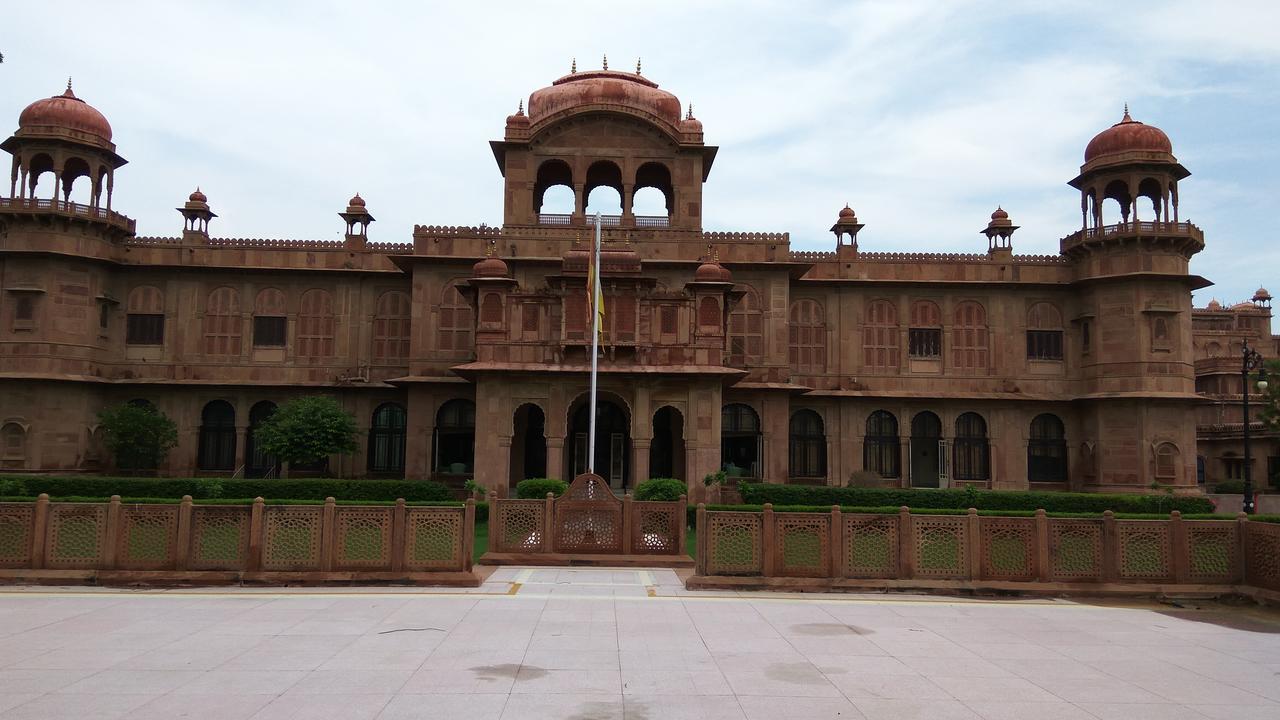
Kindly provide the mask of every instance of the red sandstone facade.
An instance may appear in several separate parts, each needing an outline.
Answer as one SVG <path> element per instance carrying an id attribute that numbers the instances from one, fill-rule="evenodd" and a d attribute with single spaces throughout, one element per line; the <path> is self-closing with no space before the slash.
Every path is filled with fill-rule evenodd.
<path id="1" fill-rule="evenodd" d="M 503 223 L 493 227 L 416 226 L 411 243 L 370 242 L 371 211 L 357 195 L 342 214 L 347 230 L 344 242 L 212 238 L 210 200 L 197 190 L 179 210 L 186 222 L 181 237 L 143 237 L 111 206 L 115 171 L 121 166 L 106 119 L 71 93 L 35 102 L 2 147 L 13 155 L 11 190 L 0 209 L 0 468 L 31 471 L 106 470 L 94 414 L 108 404 L 145 399 L 177 421 L 182 441 L 159 471 L 166 474 L 271 473 L 274 463 L 253 448 L 253 428 L 280 402 L 309 392 L 334 394 L 367 430 L 365 450 L 329 461 L 330 473 L 476 480 L 501 492 L 525 476 L 572 477 L 582 469 L 586 440 L 588 195 L 599 186 L 618 191 L 622 212 L 604 218 L 605 329 L 597 471 L 620 488 L 650 476 L 679 476 L 695 488 L 714 471 L 778 482 L 1145 491 L 1155 482 L 1192 492 L 1196 486 L 1197 393 L 1191 291 L 1208 283 L 1189 273 L 1189 260 L 1203 245 L 1202 230 L 1177 218 L 1179 182 L 1187 176 L 1164 133 L 1126 117 L 1093 139 L 1073 185 L 1081 195 L 1082 227 L 1063 238 L 1057 256 L 1014 255 L 1012 222 L 1001 208 L 984 228 L 986 251 L 972 254 L 866 252 L 858 246 L 863 226 L 850 208 L 839 211 L 834 252 L 792 252 L 787 233 L 721 233 L 703 229 L 702 193 L 717 153 L 690 110 L 639 72 L 574 72 L 533 93 L 491 147 L 505 182 Z M 636 215 L 632 198 L 646 188 L 662 193 L 666 215 Z M 544 198 L 553 187 L 573 191 L 572 213 L 545 213 Z M 74 182 L 93 185 L 89 206 L 66 203 Z"/>

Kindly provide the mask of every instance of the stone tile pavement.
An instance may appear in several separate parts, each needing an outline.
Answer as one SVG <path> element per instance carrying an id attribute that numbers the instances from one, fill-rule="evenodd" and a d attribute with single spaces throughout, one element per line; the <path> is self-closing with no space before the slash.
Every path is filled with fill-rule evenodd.
<path id="1" fill-rule="evenodd" d="M 0 588 L 0 719 L 17 718 L 404 719 L 410 718 L 631 720 L 897 719 L 1177 720 L 1280 718 L 1280 612 L 1216 605 L 1182 609 L 1154 603 L 1047 600 L 978 600 L 909 595 L 806 595 L 686 591 L 672 570 L 499 568 L 478 589 L 215 589 L 150 591 L 79 588 Z"/>

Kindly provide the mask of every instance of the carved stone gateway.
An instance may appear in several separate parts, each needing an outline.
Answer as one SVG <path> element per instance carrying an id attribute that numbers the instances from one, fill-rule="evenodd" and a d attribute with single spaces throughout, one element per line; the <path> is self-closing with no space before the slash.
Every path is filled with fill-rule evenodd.
<path id="1" fill-rule="evenodd" d="M 623 501 L 614 495 L 607 482 L 601 477 L 592 473 L 585 473 L 576 477 L 562 497 L 555 502 L 554 548 L 556 552 L 598 554 L 623 553 Z"/>

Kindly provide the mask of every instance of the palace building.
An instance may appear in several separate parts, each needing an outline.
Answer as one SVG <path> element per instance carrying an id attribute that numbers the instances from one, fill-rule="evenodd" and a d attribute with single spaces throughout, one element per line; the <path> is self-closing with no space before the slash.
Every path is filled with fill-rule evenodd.
<path id="1" fill-rule="evenodd" d="M 1188 175 L 1163 131 L 1125 116 L 1091 140 L 1071 185 L 1080 200 L 1081 220 L 1050 257 L 1014 254 L 1015 222 L 1003 208 L 958 233 L 986 246 L 971 254 L 881 252 L 851 207 L 833 213 L 831 251 L 792 251 L 789 233 L 723 233 L 703 228 L 703 190 L 718 154 L 690 109 L 639 71 L 575 71 L 532 93 L 490 145 L 505 186 L 502 224 L 474 227 L 417 226 L 404 242 L 373 242 L 374 205 L 355 195 L 339 215 L 346 229 L 344 241 L 216 238 L 216 200 L 196 189 L 177 210 L 185 222 L 181 236 L 146 237 L 111 203 L 117 172 L 125 172 L 106 117 L 68 90 L 27 106 L 2 148 L 13 156 L 9 197 L 0 199 L 0 463 L 5 471 L 110 471 L 95 414 L 109 404 L 149 402 L 177 422 L 181 440 L 158 472 L 170 475 L 271 475 L 276 464 L 254 445 L 254 431 L 280 402 L 319 392 L 337 397 L 362 427 L 362 451 L 300 472 L 476 481 L 502 493 L 523 477 L 572 477 L 585 469 L 590 335 L 585 290 L 592 227 L 586 209 L 593 190 L 613 189 L 621 199 L 620 212 L 603 217 L 605 307 L 596 470 L 619 489 L 649 477 L 681 477 L 695 493 L 708 473 L 792 483 L 1146 491 L 1156 483 L 1193 493 L 1197 486 L 1197 438 L 1214 404 L 1197 393 L 1197 372 L 1217 366 L 1198 334 L 1219 316 L 1192 308 L 1191 292 L 1209 283 L 1189 272 L 1190 258 L 1205 246 L 1201 229 L 1178 218 L 1179 185 Z M 666 213 L 642 215 L 632 209 L 648 193 Z M 88 204 L 69 201 L 79 184 L 90 185 Z M 808 218 L 805 233 L 825 231 L 828 222 Z M 572 198 L 556 213 L 547 198 Z"/>

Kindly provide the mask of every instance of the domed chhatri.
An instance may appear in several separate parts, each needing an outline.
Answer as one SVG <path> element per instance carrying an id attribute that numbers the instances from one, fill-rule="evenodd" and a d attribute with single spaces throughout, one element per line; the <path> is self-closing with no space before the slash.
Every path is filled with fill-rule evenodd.
<path id="1" fill-rule="evenodd" d="M 1101 157 L 1131 152 L 1142 152 L 1159 153 L 1172 156 L 1172 144 L 1167 135 L 1157 127 L 1133 120 L 1126 104 L 1122 120 L 1094 137 L 1086 147 L 1084 159 L 1087 164 Z"/>
<path id="2" fill-rule="evenodd" d="M 1214 298 L 1207 304 L 1206 309 L 1210 311 L 1218 311 L 1222 310 L 1222 306 L 1220 302 L 1215 298 Z"/>
<path id="3" fill-rule="evenodd" d="M 993 221 L 1008 221 L 1009 217 L 1008 213 L 1002 209 L 1002 206 L 998 206 L 998 208 L 991 214 L 990 219 Z"/>
<path id="4" fill-rule="evenodd" d="M 658 84 L 639 74 L 602 69 L 594 71 L 572 72 L 554 81 L 551 86 L 537 90 L 529 97 L 528 120 L 534 124 L 559 111 L 578 106 L 605 105 L 626 107 L 655 117 L 676 128 L 681 125 L 681 104 L 676 96 L 659 88 Z"/>
<path id="5" fill-rule="evenodd" d="M 112 137 L 111 126 L 103 114 L 75 95 L 68 79 L 67 88 L 62 94 L 39 100 L 28 105 L 21 113 L 19 119 L 19 131 L 27 134 L 40 132 L 45 129 L 71 130 L 92 135 L 110 144 Z"/>
<path id="6" fill-rule="evenodd" d="M 530 125 L 530 118 L 525 114 L 523 104 L 523 98 L 518 103 L 518 108 L 516 113 L 507 117 L 506 123 L 509 127 L 513 125 L 526 127 Z"/>
<path id="7" fill-rule="evenodd" d="M 708 282 L 727 283 L 732 282 L 732 272 L 719 263 L 718 252 L 711 247 L 708 247 L 708 254 L 704 262 L 699 265 L 695 272 L 695 282 Z"/>
<path id="8" fill-rule="evenodd" d="M 1255 293 L 1252 299 L 1253 302 L 1258 303 L 1270 302 L 1273 298 L 1266 288 L 1260 287 Z"/>
<path id="9" fill-rule="evenodd" d="M 357 192 L 348 202 L 349 207 L 356 208 L 366 208 L 366 202 Z"/>
<path id="10" fill-rule="evenodd" d="M 679 125 L 682 132 L 691 133 L 703 133 L 704 129 L 703 124 L 693 114 L 693 106 L 690 104 L 686 115 Z"/>
<path id="11" fill-rule="evenodd" d="M 208 199 L 198 186 L 197 189 L 189 195 L 189 202 L 194 203 L 207 203 Z"/>
<path id="12" fill-rule="evenodd" d="M 840 210 L 838 214 L 838 219 L 841 220 L 851 219 L 856 222 L 856 214 L 847 203 L 845 207 Z"/>

